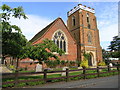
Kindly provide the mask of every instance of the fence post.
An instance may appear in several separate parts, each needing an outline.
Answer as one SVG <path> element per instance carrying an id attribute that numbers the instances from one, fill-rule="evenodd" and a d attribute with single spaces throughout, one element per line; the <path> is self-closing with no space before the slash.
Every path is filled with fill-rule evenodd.
<path id="1" fill-rule="evenodd" d="M 66 83 L 69 79 L 69 70 L 70 69 L 66 68 Z"/>
<path id="2" fill-rule="evenodd" d="M 86 79 L 86 74 L 85 76 L 86 72 L 86 67 L 83 67 L 83 71 L 84 79 Z"/>
<path id="3" fill-rule="evenodd" d="M 97 72 L 98 78 L 100 76 L 99 71 L 99 66 L 97 66 Z"/>
<path id="4" fill-rule="evenodd" d="M 118 66 L 119 63 L 117 61 L 117 69 L 119 73 L 119 64 Z"/>
<path id="5" fill-rule="evenodd" d="M 110 72 L 110 66 L 108 64 L 108 72 Z"/>
<path id="6" fill-rule="evenodd" d="M 15 87 L 17 87 L 18 83 L 18 75 L 19 73 L 17 69 L 15 72 Z"/>
<path id="7" fill-rule="evenodd" d="M 44 78 L 45 84 L 47 81 L 46 82 L 47 77 L 47 69 L 45 69 L 44 72 Z"/>

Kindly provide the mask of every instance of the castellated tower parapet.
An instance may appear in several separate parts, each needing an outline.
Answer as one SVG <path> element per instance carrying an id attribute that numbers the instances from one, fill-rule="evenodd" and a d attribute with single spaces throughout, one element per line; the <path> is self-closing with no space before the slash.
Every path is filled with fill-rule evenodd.
<path id="1" fill-rule="evenodd" d="M 88 11 L 92 13 L 96 13 L 95 12 L 94 8 L 86 7 L 85 5 L 79 4 L 77 4 L 79 5 L 75 7 L 69 11 L 68 11 L 67 15 L 69 16 L 78 10 L 83 10 Z"/>

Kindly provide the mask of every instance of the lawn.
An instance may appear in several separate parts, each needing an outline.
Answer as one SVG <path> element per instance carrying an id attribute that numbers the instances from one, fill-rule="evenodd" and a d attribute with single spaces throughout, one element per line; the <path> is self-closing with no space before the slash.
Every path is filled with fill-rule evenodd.
<path id="1" fill-rule="evenodd" d="M 32 82 L 20 83 L 16 86 L 18 87 L 31 86 L 40 84 L 44 84 L 45 82 L 43 81 L 39 81 L 35 82 Z M 43 79 L 43 75 L 38 75 L 34 76 L 22 76 L 17 79 L 21 80 L 28 80 L 39 79 Z M 61 73 L 57 73 L 55 74 L 49 74 L 48 73 L 47 78 L 54 78 L 61 77 Z M 78 75 L 82 74 L 84 72 L 82 71 L 73 71 L 75 72 L 71 72 L 70 71 L 69 76 Z M 115 75 L 119 73 L 117 72 L 112 72 L 110 73 L 100 74 L 100 77 L 108 76 L 111 75 Z M 4 78 L 6 79 L 2 79 L 2 82 L 10 81 L 14 81 L 16 79 L 14 78 Z M 58 79 L 54 80 L 50 80 L 46 82 L 56 82 L 61 81 L 66 81 L 66 79 Z M 74 80 L 83 79 L 83 76 L 79 77 L 72 77 L 68 79 L 70 80 Z M 96 75 L 90 75 L 85 77 L 87 78 L 85 79 L 95 78 L 98 76 Z M 91 73 L 97 73 L 96 70 L 90 70 L 86 71 L 86 74 Z M 15 85 L 13 84 L 9 84 L 1 86 L 4 88 L 7 87 L 12 87 Z M 104 69 L 100 72 L 106 72 L 107 70 L 108 69 Z M 115 68 L 114 70 L 116 70 Z"/>

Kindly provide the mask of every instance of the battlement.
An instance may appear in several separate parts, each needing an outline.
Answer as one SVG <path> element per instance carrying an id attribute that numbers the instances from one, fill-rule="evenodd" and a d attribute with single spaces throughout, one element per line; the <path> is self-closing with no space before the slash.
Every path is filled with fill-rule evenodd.
<path id="1" fill-rule="evenodd" d="M 95 12 L 94 8 L 86 7 L 85 5 L 79 4 L 77 4 L 79 5 L 73 8 L 75 9 L 70 9 L 72 10 L 68 11 L 67 15 L 69 16 L 75 12 L 75 11 L 79 10 L 79 9 L 88 11 L 92 13 L 96 13 Z"/>

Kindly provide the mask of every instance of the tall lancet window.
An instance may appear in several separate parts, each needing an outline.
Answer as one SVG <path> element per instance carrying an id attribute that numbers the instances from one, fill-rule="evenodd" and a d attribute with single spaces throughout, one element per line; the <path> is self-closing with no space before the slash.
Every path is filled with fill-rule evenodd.
<path id="1" fill-rule="evenodd" d="M 75 16 L 72 16 L 72 24 L 74 27 L 76 23 Z"/>
<path id="2" fill-rule="evenodd" d="M 88 29 L 92 28 L 90 26 L 90 22 L 89 13 L 85 14 L 87 15 L 87 17 Z"/>
<path id="3" fill-rule="evenodd" d="M 88 43 L 91 44 L 92 42 L 92 33 L 90 32 L 88 32 Z"/>
<path id="4" fill-rule="evenodd" d="M 67 43 L 66 38 L 63 32 L 59 31 L 58 31 L 54 33 L 53 38 L 52 38 L 55 44 L 64 51 L 66 52 L 67 49 L 66 46 L 67 48 L 66 43 Z"/>

